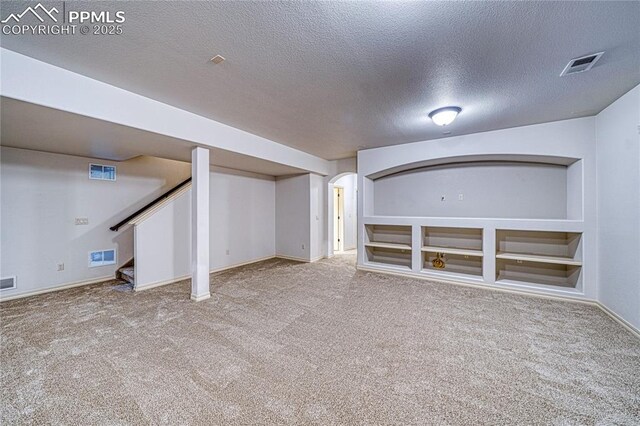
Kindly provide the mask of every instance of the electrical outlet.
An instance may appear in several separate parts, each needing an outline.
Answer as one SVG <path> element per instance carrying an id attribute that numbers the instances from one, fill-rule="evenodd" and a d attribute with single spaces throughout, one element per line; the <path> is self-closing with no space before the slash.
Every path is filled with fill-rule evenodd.
<path id="1" fill-rule="evenodd" d="M 463 193 L 459 193 L 458 195 L 458 199 L 459 201 L 463 201 L 464 200 L 464 196 Z"/>
<path id="2" fill-rule="evenodd" d="M 89 223 L 88 218 L 75 218 L 75 225 L 88 225 Z"/>
<path id="3" fill-rule="evenodd" d="M 302 250 L 306 249 L 305 248 L 305 246 L 303 243 L 302 245 Z"/>
<path id="4" fill-rule="evenodd" d="M 58 264 L 57 265 L 57 271 L 64 271 L 64 263 L 60 263 Z"/>
<path id="5" fill-rule="evenodd" d="M 441 200 L 443 203 L 446 199 L 446 196 L 444 195 L 441 196 Z"/>
<path id="6" fill-rule="evenodd" d="M 228 248 L 226 251 L 226 255 L 229 255 L 230 254 L 230 250 Z"/>

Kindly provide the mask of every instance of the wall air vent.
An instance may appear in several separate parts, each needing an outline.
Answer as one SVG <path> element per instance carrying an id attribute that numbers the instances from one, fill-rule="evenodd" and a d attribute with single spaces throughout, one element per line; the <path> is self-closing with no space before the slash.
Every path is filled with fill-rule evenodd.
<path id="1" fill-rule="evenodd" d="M 597 53 L 588 55 L 573 59 L 566 65 L 560 76 L 563 76 L 582 72 L 590 70 L 605 52 L 604 51 Z"/>
<path id="2" fill-rule="evenodd" d="M 5 290 L 14 289 L 17 287 L 16 282 L 16 276 L 11 276 L 13 277 L 9 277 L 0 279 L 0 290 Z"/>

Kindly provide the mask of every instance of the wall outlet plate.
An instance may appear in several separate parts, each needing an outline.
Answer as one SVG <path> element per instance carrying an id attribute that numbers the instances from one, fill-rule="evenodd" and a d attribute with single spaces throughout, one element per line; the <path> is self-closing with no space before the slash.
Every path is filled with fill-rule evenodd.
<path id="1" fill-rule="evenodd" d="M 88 218 L 75 218 L 75 225 L 88 225 L 89 223 Z"/>

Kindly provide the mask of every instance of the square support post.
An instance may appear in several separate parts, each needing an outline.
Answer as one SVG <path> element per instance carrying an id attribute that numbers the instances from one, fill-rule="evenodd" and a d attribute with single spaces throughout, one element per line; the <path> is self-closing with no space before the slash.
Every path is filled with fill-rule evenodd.
<path id="1" fill-rule="evenodd" d="M 192 180 L 191 237 L 192 249 L 191 253 L 192 275 L 192 281 L 191 300 L 201 301 L 210 298 L 209 281 L 209 252 L 210 248 L 209 241 L 210 237 L 209 194 L 209 149 L 197 147 L 192 150 Z"/>

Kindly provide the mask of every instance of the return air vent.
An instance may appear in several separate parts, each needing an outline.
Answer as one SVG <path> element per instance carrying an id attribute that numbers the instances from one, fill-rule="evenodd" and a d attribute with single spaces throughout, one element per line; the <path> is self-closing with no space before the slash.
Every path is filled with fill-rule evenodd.
<path id="1" fill-rule="evenodd" d="M 9 277 L 0 279 L 0 290 L 16 289 L 16 278 L 14 275 L 13 277 Z"/>
<path id="2" fill-rule="evenodd" d="M 566 66 L 560 75 L 561 76 L 578 73 L 590 70 L 605 52 L 600 52 L 598 53 L 592 54 L 577 58 L 571 60 Z"/>

